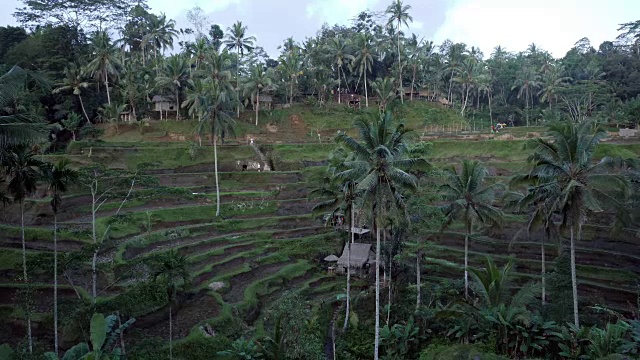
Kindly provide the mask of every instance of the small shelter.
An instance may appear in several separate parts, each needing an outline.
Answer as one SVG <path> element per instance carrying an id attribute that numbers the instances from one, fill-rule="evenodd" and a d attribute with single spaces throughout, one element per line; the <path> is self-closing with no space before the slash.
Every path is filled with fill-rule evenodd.
<path id="1" fill-rule="evenodd" d="M 410 88 L 403 88 L 404 96 L 408 98 L 409 98 L 413 95 L 414 98 L 416 98 L 419 96 L 419 92 L 415 87 L 413 90 Z"/>
<path id="2" fill-rule="evenodd" d="M 342 93 L 338 94 L 339 100 L 342 103 L 346 104 L 350 107 L 355 108 L 360 108 L 361 106 L 361 96 L 357 94 L 353 94 Z"/>
<path id="3" fill-rule="evenodd" d="M 372 244 L 356 243 L 351 243 L 350 266 L 354 274 L 363 276 L 368 275 L 371 269 L 375 264 L 375 253 L 371 250 Z M 348 248 L 349 244 L 345 244 L 342 255 L 337 262 L 337 272 L 340 274 L 346 274 L 348 263 Z"/>
<path id="4" fill-rule="evenodd" d="M 442 105 L 446 107 L 452 107 L 452 104 L 445 98 L 439 98 L 437 101 Z"/>
<path id="5" fill-rule="evenodd" d="M 253 102 L 254 110 L 256 105 L 259 101 L 259 109 L 262 110 L 271 110 L 273 101 L 272 96 L 268 95 L 260 95 L 257 100 L 253 98 Z"/>
<path id="6" fill-rule="evenodd" d="M 131 122 L 132 118 L 131 113 L 128 111 L 124 111 L 120 113 L 120 121 L 125 122 Z"/>
<path id="7" fill-rule="evenodd" d="M 174 98 L 168 96 L 160 95 L 156 95 L 151 99 L 154 104 L 154 111 L 159 112 L 161 120 L 163 117 L 163 111 L 165 114 L 165 118 L 169 117 L 168 116 L 168 112 L 173 111 L 177 112 L 176 103 Z"/>

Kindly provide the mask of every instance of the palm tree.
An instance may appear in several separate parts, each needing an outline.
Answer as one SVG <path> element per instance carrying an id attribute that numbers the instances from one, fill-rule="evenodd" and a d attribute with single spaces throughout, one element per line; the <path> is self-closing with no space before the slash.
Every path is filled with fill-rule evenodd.
<path id="1" fill-rule="evenodd" d="M 371 36 L 367 33 L 359 33 L 356 37 L 356 48 L 357 50 L 354 62 L 358 67 L 358 72 L 364 79 L 364 86 L 366 107 L 370 106 L 369 105 L 368 100 L 368 94 L 367 81 L 368 73 L 371 73 L 374 59 L 374 56 L 372 51 Z"/>
<path id="2" fill-rule="evenodd" d="M 570 230 L 570 252 L 573 300 L 574 324 L 579 328 L 579 322 L 575 248 L 575 241 L 581 239 L 583 226 L 586 222 L 588 213 L 601 213 L 605 207 L 622 208 L 629 189 L 628 180 L 623 176 L 612 171 L 612 166 L 618 162 L 606 157 L 598 163 L 592 163 L 594 150 L 607 133 L 603 128 L 595 127 L 590 121 L 578 124 L 563 123 L 552 125 L 548 133 L 550 140 L 539 138 L 534 142 L 538 145 L 530 159 L 533 164 L 529 177 L 539 183 L 536 191 L 544 195 L 545 201 L 549 201 L 549 208 L 562 214 L 563 224 Z"/>
<path id="3" fill-rule="evenodd" d="M 481 94 L 486 94 L 488 101 L 490 120 L 493 125 L 492 106 L 492 95 L 493 91 L 492 86 L 492 78 L 490 73 L 485 71 L 485 72 L 480 74 L 477 78 L 477 83 L 478 97 L 480 98 Z"/>
<path id="4" fill-rule="evenodd" d="M 122 112 L 124 112 L 126 108 L 126 104 L 119 104 L 115 102 L 111 104 L 103 104 L 103 107 L 99 109 L 101 120 L 107 122 L 115 124 L 116 134 L 120 131 L 119 130 L 120 116 Z"/>
<path id="5" fill-rule="evenodd" d="M 480 74 L 481 66 L 478 62 L 476 58 L 472 57 L 466 57 L 462 62 L 459 68 L 458 76 L 453 80 L 462 84 L 462 97 L 461 116 L 464 117 L 464 113 L 467 106 L 468 101 L 470 94 L 470 90 L 475 87 L 477 82 L 477 78 Z"/>
<path id="6" fill-rule="evenodd" d="M 238 119 L 240 115 L 240 101 L 239 97 L 240 85 L 240 61 L 245 52 L 250 52 L 253 50 L 254 42 L 256 42 L 256 38 L 252 36 L 246 36 L 247 26 L 243 26 L 242 21 L 238 21 L 226 30 L 228 32 L 225 43 L 228 49 L 235 49 L 237 53 L 236 64 L 236 85 L 237 115 Z"/>
<path id="7" fill-rule="evenodd" d="M 171 249 L 161 257 L 155 265 L 156 269 L 153 275 L 153 280 L 161 279 L 166 287 L 167 291 L 169 307 L 169 339 L 170 359 L 172 359 L 172 339 L 173 335 L 172 330 L 172 324 L 173 320 L 172 311 L 175 302 L 178 289 L 185 286 L 189 280 L 189 275 L 187 261 L 186 257 L 179 254 L 176 249 Z"/>
<path id="8" fill-rule="evenodd" d="M 356 120 L 355 125 L 361 136 L 361 142 L 357 141 L 344 133 L 338 135 L 337 140 L 344 145 L 346 149 L 353 154 L 354 160 L 345 162 L 346 170 L 339 172 L 336 176 L 341 179 L 347 179 L 357 182 L 356 193 L 361 194 L 362 207 L 372 209 L 371 213 L 376 236 L 376 303 L 375 326 L 374 360 L 379 358 L 378 352 L 380 336 L 380 247 L 381 228 L 385 218 L 389 216 L 406 216 L 405 202 L 403 193 L 417 189 L 417 179 L 408 170 L 426 162 L 422 159 L 416 159 L 408 157 L 407 144 L 407 136 L 411 133 L 402 123 L 393 128 L 392 115 L 388 112 L 379 116 L 374 115 L 371 119 L 361 118 Z"/>
<path id="9" fill-rule="evenodd" d="M 30 144 L 37 141 L 46 139 L 48 132 L 47 125 L 41 117 L 29 114 L 21 103 L 21 100 L 28 91 L 26 85 L 28 80 L 33 80 L 47 90 L 49 86 L 47 81 L 36 73 L 24 70 L 17 66 L 13 66 L 10 71 L 0 77 L 0 155 L 3 150 L 14 146 L 21 145 Z"/>
<path id="10" fill-rule="evenodd" d="M 413 21 L 412 17 L 410 16 L 408 12 L 412 7 L 409 5 L 403 5 L 402 0 L 397 0 L 387 7 L 386 12 L 389 16 L 387 25 L 392 27 L 396 24 L 397 43 L 398 65 L 398 78 L 399 82 L 398 84 L 399 88 L 402 88 L 402 64 L 401 60 L 400 39 L 400 29 L 402 24 L 408 27 L 408 23 Z M 401 100 L 403 103 L 403 91 L 401 91 Z"/>
<path id="11" fill-rule="evenodd" d="M 412 72 L 412 78 L 410 90 L 410 100 L 413 101 L 413 96 L 414 90 L 416 83 L 416 77 L 420 69 L 425 65 L 425 61 L 432 55 L 433 47 L 433 42 L 431 41 L 423 42 L 423 40 L 418 41 L 414 33 L 409 43 L 409 49 L 410 55 L 409 62 Z"/>
<path id="12" fill-rule="evenodd" d="M 524 184 L 528 185 L 526 193 L 514 192 L 508 194 L 504 197 L 510 200 L 507 203 L 506 207 L 511 207 L 520 212 L 530 213 L 526 228 L 527 236 L 536 228 L 541 228 L 544 232 L 541 243 L 541 299 L 543 307 L 546 303 L 546 270 L 545 247 L 545 240 L 550 240 L 553 235 L 557 235 L 558 230 L 553 220 L 554 211 L 553 206 L 553 202 L 556 197 L 560 195 L 560 190 L 559 186 L 548 186 L 545 188 L 539 188 L 540 183 L 549 183 L 550 179 L 531 178 L 527 175 L 523 176 L 515 176 L 511 181 L 512 185 Z"/>
<path id="13" fill-rule="evenodd" d="M 464 253 L 464 267 L 465 299 L 468 298 L 468 243 L 473 230 L 478 225 L 501 225 L 503 215 L 501 211 L 493 206 L 494 193 L 499 184 L 485 186 L 484 182 L 488 173 L 486 168 L 478 161 L 463 160 L 460 171 L 453 167 L 446 169 L 447 183 L 442 185 L 443 197 L 449 202 L 444 208 L 446 218 L 445 227 L 449 226 L 454 220 L 461 220 L 465 226 Z"/>
<path id="14" fill-rule="evenodd" d="M 216 217 L 220 216 L 220 188 L 218 176 L 218 152 L 217 139 L 220 138 L 223 142 L 226 135 L 233 135 L 235 122 L 226 111 L 229 104 L 229 97 L 228 92 L 224 89 L 222 85 L 216 82 L 212 82 L 207 85 L 206 92 L 208 101 L 205 110 L 205 123 L 210 123 L 211 135 L 211 140 L 213 144 L 213 163 L 216 181 Z"/>
<path id="15" fill-rule="evenodd" d="M 379 99 L 380 111 L 384 112 L 388 104 L 389 104 L 396 99 L 398 90 L 395 85 L 394 80 L 390 78 L 386 78 L 382 79 L 379 78 L 374 81 L 372 85 L 374 92 Z"/>
<path id="16" fill-rule="evenodd" d="M 270 72 L 263 67 L 262 63 L 251 68 L 249 80 L 245 84 L 245 90 L 251 99 L 255 99 L 255 125 L 258 126 L 258 122 L 260 106 L 260 101 L 261 91 L 268 91 L 274 89 L 272 77 Z"/>
<path id="17" fill-rule="evenodd" d="M 18 202 L 20 206 L 21 220 L 21 238 L 22 246 L 23 280 L 25 285 L 29 286 L 27 273 L 26 254 L 25 226 L 24 219 L 24 199 L 36 191 L 37 185 L 41 177 L 41 170 L 43 163 L 35 158 L 36 155 L 26 146 L 15 147 L 4 155 L 3 162 L 9 181 L 7 188 L 12 197 L 14 202 Z M 28 337 L 29 350 L 31 354 L 33 350 L 31 327 L 30 309 L 27 309 Z"/>
<path id="18" fill-rule="evenodd" d="M 82 110 L 88 122 L 91 122 L 89 116 L 88 116 L 84 106 L 81 94 L 83 88 L 87 88 L 89 86 L 89 82 L 85 81 L 83 74 L 80 68 L 76 64 L 72 64 L 64 69 L 65 77 L 61 83 L 57 84 L 57 87 L 53 89 L 53 94 L 71 90 L 73 94 L 77 96 L 79 100 Z"/>
<path id="19" fill-rule="evenodd" d="M 159 16 L 152 15 L 148 20 L 148 26 L 147 33 L 143 36 L 141 45 L 144 49 L 150 43 L 153 48 L 154 54 L 154 58 L 156 61 L 156 73 L 159 70 L 158 65 L 157 56 L 158 48 L 164 52 L 165 49 L 173 49 L 173 39 L 178 37 L 179 33 L 175 28 L 175 21 L 170 19 L 168 21 L 165 14 L 163 14 Z"/>
<path id="20" fill-rule="evenodd" d="M 120 60 L 117 54 L 117 49 L 113 44 L 107 31 L 100 30 L 95 32 L 91 40 L 92 55 L 90 55 L 93 59 L 87 65 L 86 70 L 99 81 L 104 83 L 107 94 L 108 105 L 111 103 L 109 88 L 109 75 L 116 77 L 118 73 L 118 68 L 120 64 Z"/>
<path id="21" fill-rule="evenodd" d="M 156 78 L 157 86 L 169 88 L 173 90 L 176 102 L 176 118 L 180 120 L 180 114 L 179 110 L 180 104 L 180 91 L 186 83 L 188 76 L 188 68 L 187 61 L 180 55 L 173 55 L 167 59 L 161 75 Z"/>
<path id="22" fill-rule="evenodd" d="M 525 66 L 517 73 L 517 77 L 512 87 L 512 90 L 518 89 L 518 93 L 517 97 L 520 98 L 524 95 L 525 99 L 525 103 L 526 111 L 525 113 L 527 126 L 529 126 L 529 106 L 532 105 L 533 99 L 531 94 L 532 90 L 538 88 L 541 84 L 539 80 L 540 76 L 531 66 Z"/>
<path id="23" fill-rule="evenodd" d="M 281 55 L 279 69 L 281 70 L 283 77 L 289 79 L 289 86 L 290 90 L 289 95 L 289 104 L 293 104 L 294 88 L 294 84 L 298 83 L 298 78 L 302 73 L 302 64 L 300 52 L 298 50 L 294 50 L 296 51 L 288 52 L 282 56 Z"/>
<path id="24" fill-rule="evenodd" d="M 58 262 L 57 258 L 58 254 L 57 245 L 57 214 L 62 201 L 61 194 L 67 191 L 69 187 L 73 185 L 78 179 L 78 172 L 69 167 L 70 161 L 64 158 L 55 165 L 49 164 L 44 170 L 44 180 L 52 194 L 51 206 L 54 214 L 54 230 L 53 234 L 54 248 L 54 351 L 58 354 L 58 299 L 57 295 L 58 287 Z"/>
<path id="25" fill-rule="evenodd" d="M 564 71 L 563 67 L 559 66 L 551 66 L 548 71 L 543 74 L 541 88 L 537 94 L 540 98 L 541 102 L 547 101 L 549 105 L 549 108 L 551 108 L 552 100 L 557 102 L 557 92 L 562 88 L 566 87 L 567 83 L 571 78 L 563 75 Z"/>
<path id="26" fill-rule="evenodd" d="M 338 103 L 341 103 L 341 98 L 340 94 L 341 86 L 341 77 L 340 75 L 344 65 L 348 64 L 349 61 L 353 61 L 355 59 L 354 56 L 349 53 L 348 42 L 342 36 L 338 35 L 336 37 L 330 38 L 325 48 L 327 52 L 327 56 L 331 58 L 333 63 L 336 65 L 337 74 L 338 96 Z"/>

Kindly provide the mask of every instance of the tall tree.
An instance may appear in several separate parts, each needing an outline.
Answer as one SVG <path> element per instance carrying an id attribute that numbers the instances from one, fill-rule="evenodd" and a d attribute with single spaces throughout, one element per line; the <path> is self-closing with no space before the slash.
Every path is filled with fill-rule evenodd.
<path id="1" fill-rule="evenodd" d="M 58 93 L 71 90 L 73 95 L 77 96 L 81 106 L 84 115 L 87 120 L 87 122 L 91 122 L 89 117 L 85 109 L 81 94 L 83 89 L 87 88 L 89 86 L 89 82 L 85 81 L 83 74 L 80 68 L 76 64 L 72 64 L 64 69 L 65 77 L 61 83 L 57 84 L 57 87 L 53 88 L 53 93 Z"/>
<path id="2" fill-rule="evenodd" d="M 178 32 L 175 28 L 175 20 L 167 20 L 166 15 L 163 14 L 159 16 L 151 15 L 148 20 L 148 27 L 147 32 L 142 39 L 142 46 L 143 48 L 150 44 L 153 49 L 154 55 L 154 59 L 156 63 L 156 72 L 159 72 L 159 64 L 157 58 L 158 49 L 164 53 L 164 49 L 173 49 L 173 40 L 178 37 Z"/>
<path id="3" fill-rule="evenodd" d="M 407 171 L 426 162 L 422 159 L 409 158 L 407 148 L 407 137 L 412 132 L 401 124 L 394 127 L 392 114 L 388 112 L 379 116 L 373 115 L 371 119 L 361 118 L 356 120 L 355 125 L 359 131 L 361 138 L 360 142 L 343 133 L 338 135 L 337 140 L 344 145 L 346 149 L 353 154 L 354 160 L 345 162 L 347 169 L 337 174 L 338 178 L 349 179 L 357 182 L 356 192 L 361 194 L 362 207 L 372 209 L 373 228 L 376 233 L 376 301 L 375 326 L 374 359 L 379 359 L 380 323 L 380 274 L 381 228 L 385 218 L 392 217 L 406 217 L 404 194 L 408 191 L 414 191 L 417 186 L 417 178 Z"/>
<path id="4" fill-rule="evenodd" d="M 69 167 L 70 163 L 68 159 L 64 158 L 56 164 L 48 164 L 44 169 L 44 181 L 47 185 L 52 197 L 51 202 L 51 206 L 54 216 L 54 230 L 53 234 L 54 248 L 54 326 L 54 350 L 57 355 L 59 347 L 58 334 L 58 264 L 57 231 L 58 226 L 57 216 L 62 200 L 62 193 L 66 192 L 78 179 L 78 173 Z"/>
<path id="5" fill-rule="evenodd" d="M 245 90 L 248 94 L 249 97 L 255 101 L 255 125 L 258 126 L 258 122 L 260 107 L 261 92 L 265 92 L 274 89 L 274 86 L 271 74 L 268 70 L 267 71 L 261 63 L 252 67 L 250 71 L 250 76 L 245 85 Z"/>
<path id="6" fill-rule="evenodd" d="M 104 83 L 107 95 L 108 104 L 111 104 L 111 100 L 109 88 L 109 76 L 117 77 L 120 63 L 120 60 L 117 55 L 115 46 L 113 44 L 107 31 L 100 30 L 95 32 L 91 40 L 92 55 L 90 55 L 92 59 L 87 65 L 87 71 L 98 80 Z"/>
<path id="7" fill-rule="evenodd" d="M 551 209 L 562 214 L 563 224 L 570 230 L 570 249 L 573 301 L 574 325 L 579 328 L 579 318 L 575 250 L 575 242 L 582 238 L 582 229 L 590 213 L 601 213 L 606 207 L 619 208 L 623 206 L 629 191 L 628 178 L 612 170 L 612 166 L 621 162 L 606 158 L 596 163 L 593 162 L 593 154 L 601 140 L 606 137 L 606 131 L 587 121 L 579 124 L 564 123 L 551 125 L 548 135 L 550 140 L 540 138 L 536 139 L 536 148 L 530 159 L 534 165 L 528 177 L 539 182 L 538 191 L 547 196 Z"/>
<path id="8" fill-rule="evenodd" d="M 169 358 L 173 360 L 173 310 L 175 304 L 177 292 L 182 287 L 189 281 L 189 272 L 186 258 L 178 253 L 175 249 L 171 249 L 161 257 L 157 263 L 153 276 L 155 280 L 160 279 L 166 288 L 169 306 L 169 347 L 170 351 Z"/>
<path id="9" fill-rule="evenodd" d="M 26 247 L 24 213 L 24 202 L 27 197 L 35 192 L 39 181 L 41 178 L 41 170 L 44 164 L 36 158 L 34 153 L 26 146 L 21 146 L 15 148 L 3 157 L 3 165 L 8 176 L 9 182 L 7 187 L 9 192 L 12 195 L 14 202 L 19 202 L 21 219 L 21 231 L 23 274 L 23 281 L 27 287 L 29 287 L 26 257 Z M 33 353 L 33 345 L 31 323 L 31 311 L 27 303 L 28 344 L 30 353 Z"/>
<path id="10" fill-rule="evenodd" d="M 238 119 L 240 115 L 240 100 L 239 96 L 240 86 L 240 62 L 245 52 L 251 52 L 256 41 L 255 37 L 246 35 L 247 30 L 247 26 L 244 26 L 241 21 L 238 21 L 228 28 L 227 29 L 228 34 L 227 34 L 225 43 L 228 49 L 235 49 L 237 54 L 236 65 L 236 88 L 237 114 Z"/>
<path id="11" fill-rule="evenodd" d="M 497 184 L 485 185 L 485 180 L 488 173 L 486 168 L 478 161 L 463 160 L 459 171 L 453 166 L 446 169 L 447 183 L 442 186 L 443 196 L 448 203 L 444 208 L 446 218 L 445 227 L 449 226 L 456 220 L 461 220 L 464 224 L 465 233 L 464 244 L 464 288 L 465 298 L 468 298 L 468 245 L 473 229 L 479 225 L 501 225 L 503 217 L 502 212 L 493 205 L 495 191 L 498 186 Z"/>
<path id="12" fill-rule="evenodd" d="M 174 55 L 168 58 L 160 75 L 156 79 L 157 86 L 168 88 L 172 90 L 174 94 L 176 103 L 176 118 L 180 120 L 180 113 L 179 109 L 180 105 L 180 92 L 186 84 L 188 77 L 188 64 L 182 55 Z"/>
<path id="13" fill-rule="evenodd" d="M 413 18 L 409 15 L 410 5 L 404 5 L 402 0 L 397 0 L 387 7 L 386 12 L 389 16 L 388 23 L 387 25 L 391 27 L 395 25 L 396 29 L 397 41 L 398 69 L 398 85 L 401 90 L 403 86 L 402 81 L 402 65 L 400 43 L 401 45 L 400 36 L 400 29 L 403 24 L 408 27 L 408 23 L 413 21 Z M 403 91 L 401 91 L 401 101 L 403 102 Z"/>
<path id="14" fill-rule="evenodd" d="M 517 76 L 513 84 L 512 89 L 518 89 L 518 98 L 524 96 L 525 100 L 525 108 L 526 126 L 529 126 L 529 109 L 533 104 L 532 91 L 537 88 L 541 85 L 540 81 L 540 77 L 534 68 L 530 65 L 525 65 L 517 74 Z"/>
<path id="15" fill-rule="evenodd" d="M 357 66 L 359 75 L 363 77 L 364 81 L 365 101 L 366 107 L 369 107 L 367 81 L 368 73 L 372 72 L 372 68 L 374 59 L 374 55 L 372 49 L 372 41 L 371 36 L 367 33 L 359 33 L 356 37 L 355 45 L 357 50 L 354 62 Z"/>
<path id="16" fill-rule="evenodd" d="M 341 103 L 341 95 L 340 97 L 341 89 L 341 72 L 343 72 L 343 67 L 349 63 L 349 62 L 354 60 L 354 56 L 350 54 L 349 44 L 348 40 L 345 40 L 342 36 L 338 35 L 334 37 L 329 39 L 327 44 L 325 48 L 327 51 L 326 55 L 330 58 L 335 66 L 337 73 L 338 97 L 338 103 Z M 347 84 L 344 85 L 348 86 Z"/>

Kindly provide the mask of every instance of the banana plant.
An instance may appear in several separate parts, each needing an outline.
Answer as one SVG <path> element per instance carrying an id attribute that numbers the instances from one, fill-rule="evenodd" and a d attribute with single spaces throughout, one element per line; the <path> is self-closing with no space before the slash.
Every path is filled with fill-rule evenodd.
<path id="1" fill-rule="evenodd" d="M 110 315 L 106 317 L 102 314 L 97 313 L 92 316 L 90 326 L 90 332 L 91 348 L 88 343 L 83 342 L 76 345 L 69 349 L 60 360 L 120 360 L 123 356 L 121 347 L 117 347 L 112 350 L 113 344 L 119 339 L 124 330 L 128 328 L 135 320 L 133 318 L 122 324 L 117 326 L 118 319 L 116 315 Z M 49 352 L 45 354 L 45 360 L 59 360 L 58 356 L 53 352 Z"/>

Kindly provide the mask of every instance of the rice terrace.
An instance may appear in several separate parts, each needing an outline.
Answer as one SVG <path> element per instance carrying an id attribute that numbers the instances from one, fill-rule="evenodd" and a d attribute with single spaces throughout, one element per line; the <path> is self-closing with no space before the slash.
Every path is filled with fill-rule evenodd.
<path id="1" fill-rule="evenodd" d="M 640 21 L 618 21 L 615 37 L 596 45 L 582 37 L 564 54 L 552 53 L 533 43 L 520 52 L 497 46 L 489 53 L 454 39 L 437 43 L 413 32 L 412 23 L 425 16 L 414 1 L 395 0 L 376 10 L 362 9 L 345 24 L 323 25 L 309 37 L 279 39 L 276 53 L 266 51 L 250 23 L 217 19 L 198 6 L 186 12 L 185 28 L 154 8 L 154 1 L 108 0 L 16 0 L 15 25 L 0 24 L 0 359 L 195 359 L 640 359 Z"/>

